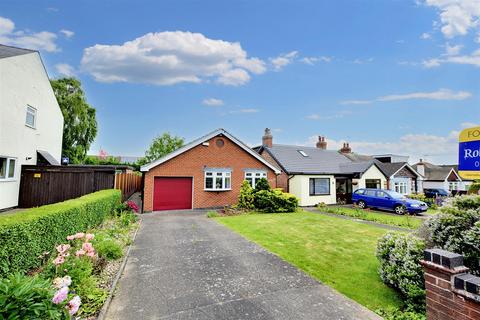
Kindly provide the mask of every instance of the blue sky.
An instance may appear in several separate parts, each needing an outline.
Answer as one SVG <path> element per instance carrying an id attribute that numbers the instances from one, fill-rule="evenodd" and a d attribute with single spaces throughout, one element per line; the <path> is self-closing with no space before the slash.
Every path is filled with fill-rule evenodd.
<path id="1" fill-rule="evenodd" d="M 91 154 L 103 149 L 109 154 L 142 155 L 154 136 L 167 131 L 190 140 L 222 126 L 251 146 L 259 143 L 265 126 L 273 129 L 274 143 L 314 145 L 317 134 L 326 136 L 331 149 L 338 148 L 343 141 L 349 141 L 353 151 L 374 154 L 390 152 L 410 155 L 412 161 L 422 158 L 438 163 L 455 163 L 457 155 L 458 130 L 480 123 L 480 50 L 480 0 L 370 1 L 38 1 L 7 1 L 0 2 L 0 43 L 39 49 L 50 76 L 74 75 L 82 81 L 88 100 L 97 110 L 99 133 L 91 149 Z"/>

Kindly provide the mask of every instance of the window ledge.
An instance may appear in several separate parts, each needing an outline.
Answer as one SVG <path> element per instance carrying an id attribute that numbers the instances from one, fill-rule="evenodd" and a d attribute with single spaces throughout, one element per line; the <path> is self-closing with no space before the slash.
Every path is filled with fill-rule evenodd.
<path id="1" fill-rule="evenodd" d="M 4 178 L 6 179 L 0 178 L 0 183 L 3 182 L 13 182 L 18 180 L 14 178 Z"/>
<path id="2" fill-rule="evenodd" d="M 204 191 L 209 192 L 221 192 L 226 191 L 230 191 L 233 189 L 229 188 L 231 189 L 204 189 Z"/>

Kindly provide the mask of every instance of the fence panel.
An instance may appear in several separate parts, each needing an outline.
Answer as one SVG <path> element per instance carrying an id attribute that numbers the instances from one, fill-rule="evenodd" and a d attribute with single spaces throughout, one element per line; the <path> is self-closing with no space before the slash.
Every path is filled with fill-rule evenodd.
<path id="1" fill-rule="evenodd" d="M 142 176 L 132 172 L 127 172 L 125 173 L 117 173 L 115 176 L 115 188 L 122 190 L 122 200 L 124 201 L 131 197 L 135 192 L 141 191 Z"/>
<path id="2" fill-rule="evenodd" d="M 19 207 L 23 208 L 27 208 L 55 203 L 82 196 L 100 190 L 114 188 L 115 176 L 115 168 L 110 167 L 54 166 L 45 166 L 23 165 L 21 174 L 19 200 Z"/>

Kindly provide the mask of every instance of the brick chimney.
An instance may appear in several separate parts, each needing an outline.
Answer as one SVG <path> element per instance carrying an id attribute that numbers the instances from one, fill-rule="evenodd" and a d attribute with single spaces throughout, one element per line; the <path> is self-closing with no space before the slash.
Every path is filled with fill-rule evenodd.
<path id="1" fill-rule="evenodd" d="M 343 147 L 340 150 L 340 152 L 344 154 L 351 153 L 352 151 L 350 147 L 348 142 L 344 142 L 346 143 L 343 143 Z"/>
<path id="2" fill-rule="evenodd" d="M 316 147 L 320 149 L 325 150 L 327 149 L 327 142 L 325 141 L 325 137 L 323 136 L 318 136 L 318 142 L 316 143 Z"/>
<path id="3" fill-rule="evenodd" d="M 273 137 L 269 128 L 267 128 L 266 127 L 265 132 L 262 138 L 262 146 L 267 146 L 265 147 L 271 148 L 273 144 Z"/>

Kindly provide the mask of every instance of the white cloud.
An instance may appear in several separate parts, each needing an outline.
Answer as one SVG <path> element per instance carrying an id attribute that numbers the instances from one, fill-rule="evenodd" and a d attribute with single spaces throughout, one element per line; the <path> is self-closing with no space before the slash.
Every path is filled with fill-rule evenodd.
<path id="1" fill-rule="evenodd" d="M 261 110 L 254 108 L 241 108 L 243 109 L 233 110 L 228 113 L 234 114 L 243 113 L 257 113 Z"/>
<path id="2" fill-rule="evenodd" d="M 344 110 L 337 112 L 338 113 L 324 115 L 322 114 L 312 114 L 307 116 L 306 119 L 313 120 L 328 120 L 339 119 L 352 114 L 352 112 L 348 110 Z"/>
<path id="3" fill-rule="evenodd" d="M 283 69 L 287 65 L 291 64 L 298 55 L 298 51 L 291 51 L 291 52 L 284 54 L 282 54 L 274 58 L 269 59 L 275 71 L 279 71 Z"/>
<path id="4" fill-rule="evenodd" d="M 445 46 L 445 51 L 446 49 L 445 55 L 452 56 L 458 55 L 463 46 L 461 45 L 457 45 L 451 46 L 447 43 Z"/>
<path id="5" fill-rule="evenodd" d="M 327 56 L 321 56 L 315 57 L 305 57 L 299 60 L 302 62 L 306 64 L 313 65 L 317 63 L 318 62 L 324 62 L 326 63 L 331 62 L 332 58 Z"/>
<path id="6" fill-rule="evenodd" d="M 378 97 L 372 100 L 350 100 L 342 101 L 341 104 L 369 104 L 375 102 L 384 102 L 393 101 L 408 100 L 417 99 L 440 100 L 462 100 L 470 98 L 473 95 L 469 92 L 465 91 L 461 91 L 455 92 L 451 90 L 447 89 L 441 89 L 431 92 L 418 92 L 403 94 L 395 94 L 383 96 Z"/>
<path id="7" fill-rule="evenodd" d="M 432 92 L 418 92 L 406 94 L 399 94 L 389 95 L 377 98 L 377 101 L 393 101 L 402 100 L 419 99 L 442 100 L 463 100 L 471 97 L 473 95 L 469 92 L 463 91 L 454 92 L 448 89 L 442 89 Z"/>
<path id="8" fill-rule="evenodd" d="M 428 68 L 437 67 L 443 64 L 449 63 L 452 64 L 459 64 L 472 65 L 480 68 L 480 49 L 478 49 L 469 55 L 460 55 L 450 56 L 443 58 L 434 58 L 422 61 L 423 65 Z"/>
<path id="9" fill-rule="evenodd" d="M 460 35 L 466 35 L 471 29 L 475 29 L 479 26 L 480 8 L 480 0 L 425 0 L 426 5 L 437 8 L 440 12 L 440 18 L 442 25 L 441 30 L 445 37 L 450 38 Z"/>
<path id="10" fill-rule="evenodd" d="M 27 30 L 20 30 L 16 31 L 14 22 L 8 18 L 0 17 L 0 43 L 29 49 L 37 50 L 41 50 L 49 52 L 55 52 L 59 50 L 55 42 L 57 35 L 51 32 L 44 31 L 38 32 L 31 32 Z"/>
<path id="11" fill-rule="evenodd" d="M 208 106 L 222 106 L 224 105 L 224 101 L 220 99 L 212 98 L 207 98 L 202 101 L 202 104 Z"/>
<path id="12" fill-rule="evenodd" d="M 425 32 L 421 34 L 420 38 L 424 40 L 430 39 L 431 37 L 432 36 L 428 33 Z"/>
<path id="13" fill-rule="evenodd" d="M 412 133 L 401 136 L 397 141 L 372 141 L 358 140 L 348 141 L 353 152 L 361 154 L 371 155 L 378 154 L 391 153 L 395 154 L 408 155 L 411 163 L 417 162 L 421 158 L 436 164 L 451 164 L 456 163 L 458 152 L 458 137 L 459 131 L 453 130 L 445 136 L 441 136 L 428 134 L 420 134 Z M 346 140 L 332 140 L 327 138 L 328 150 L 339 150 Z M 318 140 L 318 136 L 309 137 L 305 145 L 313 147 Z"/>
<path id="14" fill-rule="evenodd" d="M 479 123 L 469 122 L 465 122 L 461 123 L 461 128 L 470 128 L 480 126 L 480 124 Z"/>
<path id="15" fill-rule="evenodd" d="M 198 83 L 211 80 L 227 85 L 241 85 L 247 83 L 250 79 L 250 74 L 260 74 L 266 71 L 265 63 L 257 58 L 249 58 L 238 42 L 232 42 L 210 39 L 199 33 L 176 31 L 168 32 L 149 33 L 120 45 L 105 45 L 97 44 L 84 50 L 81 62 L 82 68 L 100 82 L 125 82 L 146 83 L 160 85 L 171 85 L 184 82 Z"/>
<path id="16" fill-rule="evenodd" d="M 352 62 L 351 60 L 351 63 L 358 64 L 364 64 L 373 62 L 374 58 L 370 57 L 372 58 L 364 59 L 362 59 L 358 58 L 353 60 Z"/>
<path id="17" fill-rule="evenodd" d="M 55 69 L 58 74 L 62 76 L 68 77 L 72 77 L 75 76 L 76 72 L 74 67 L 66 63 L 60 63 L 55 65 Z"/>
<path id="18" fill-rule="evenodd" d="M 62 33 L 66 38 L 70 38 L 73 37 L 75 33 L 74 32 L 70 30 L 63 29 L 59 31 L 61 32 L 59 33 Z"/>

